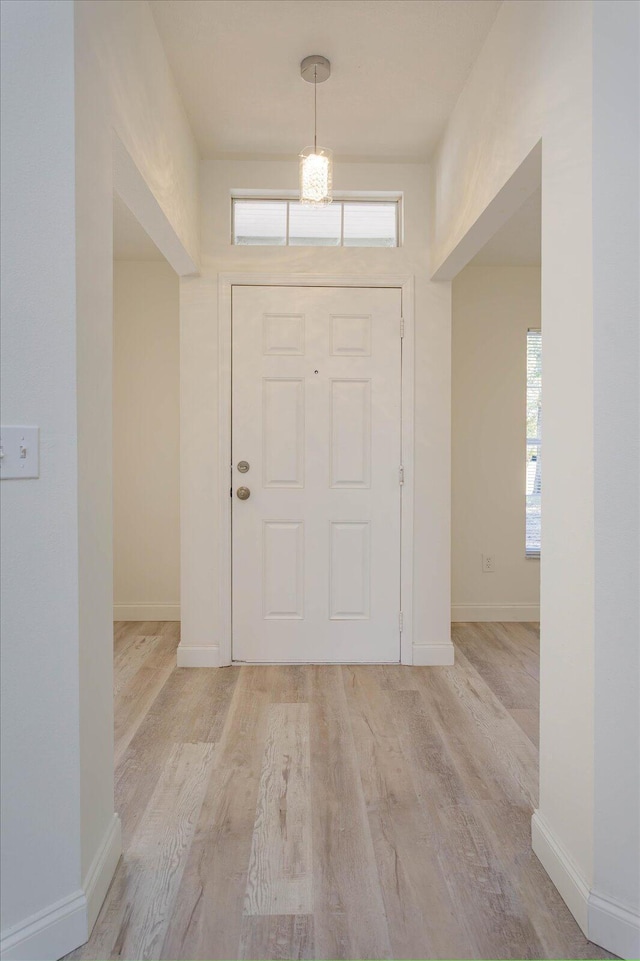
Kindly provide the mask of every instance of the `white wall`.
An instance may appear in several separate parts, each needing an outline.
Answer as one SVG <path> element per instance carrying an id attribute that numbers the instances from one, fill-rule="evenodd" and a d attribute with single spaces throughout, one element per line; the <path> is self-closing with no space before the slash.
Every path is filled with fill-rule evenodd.
<path id="1" fill-rule="evenodd" d="M 2 725 L 2 949 L 9 949 L 28 916 L 66 897 L 69 926 L 78 936 L 84 921 L 82 904 L 74 901 L 80 890 L 80 797 L 78 663 L 78 596 L 75 297 L 73 5 L 53 0 L 32 4 L 15 1 L 1 4 L 2 176 L 2 423 L 40 426 L 40 478 L 26 481 L 2 481 Z M 55 928 L 51 933 L 51 952 L 57 956 L 70 946 Z M 28 957 L 39 957 L 36 943 Z"/>
<path id="2" fill-rule="evenodd" d="M 563 848 L 588 888 L 593 882 L 593 429 L 591 243 L 591 107 L 592 11 L 590 3 L 507 2 L 501 10 L 454 110 L 436 157 L 433 264 L 437 269 L 481 215 L 517 167 L 542 139 L 542 324 L 545 343 L 545 455 L 541 579 L 541 676 L 540 799 L 536 828 Z M 587 923 L 586 900 L 570 886 L 564 893 L 584 928 Z M 564 883 L 550 853 L 545 864 L 557 883 Z"/>
<path id="3" fill-rule="evenodd" d="M 79 88 L 79 95 L 97 94 L 99 88 L 107 114 L 98 114 L 95 120 L 108 129 L 111 124 L 156 201 L 187 252 L 197 263 L 199 247 L 199 208 L 198 189 L 199 155 L 180 96 L 175 85 L 153 17 L 146 2 L 124 0 L 76 0 L 76 36 L 79 59 L 78 76 L 87 82 L 86 92 Z"/>
<path id="4" fill-rule="evenodd" d="M 452 283 L 452 621 L 539 620 L 539 560 L 525 557 L 525 434 L 526 412 L 526 330 L 540 326 L 540 268 L 535 266 L 467 266 Z M 481 560 L 483 553 L 494 557 L 495 573 L 483 573 Z"/>
<path id="5" fill-rule="evenodd" d="M 593 908 L 589 927 L 594 938 L 624 957 L 640 957 L 640 631 L 640 293 L 639 289 L 640 239 L 640 4 L 621 1 L 594 4 L 594 238 L 595 534 L 595 855 Z M 611 904 L 623 916 L 624 924 L 611 924 Z"/>
<path id="6" fill-rule="evenodd" d="M 415 644 L 450 644 L 449 528 L 450 468 L 450 284 L 428 282 L 426 275 L 428 170 L 424 165 L 358 164 L 335 163 L 335 191 L 402 191 L 404 195 L 404 243 L 399 249 L 235 247 L 230 244 L 232 189 L 296 190 L 298 172 L 296 162 L 204 161 L 202 165 L 202 278 L 181 281 L 181 399 L 182 655 L 195 648 L 211 652 L 207 663 L 217 663 L 219 619 L 218 598 L 214 588 L 218 583 L 219 500 L 229 492 L 218 488 L 217 411 L 218 330 L 217 325 L 217 273 L 234 271 L 308 275 L 314 273 L 332 276 L 415 275 L 416 337 L 416 389 L 414 624 Z"/>
<path id="7" fill-rule="evenodd" d="M 179 517 L 179 279 L 170 266 L 164 261 L 118 261 L 114 262 L 113 468 L 114 518 L 114 620 L 179 620 L 180 540 Z"/>
<path id="8" fill-rule="evenodd" d="M 623 173 L 624 186 L 615 201 L 626 212 L 637 196 L 628 185 L 637 182 L 637 161 L 633 152 L 617 165 L 603 150 L 601 167 L 592 171 L 593 104 L 600 104 L 602 143 L 615 152 L 626 138 L 637 109 L 637 86 L 633 88 L 637 40 L 637 2 L 599 9 L 595 36 L 593 3 L 506 0 L 452 114 L 435 161 L 432 264 L 438 276 L 449 276 L 464 239 L 474 235 L 479 246 L 484 242 L 479 230 L 503 194 L 509 178 L 542 141 L 542 325 L 544 340 L 545 465 L 541 576 L 541 692 L 540 803 L 533 822 L 534 848 L 585 932 L 593 925 L 592 895 L 597 871 L 595 837 L 600 858 L 608 837 L 635 837 L 637 822 L 631 822 L 633 802 L 604 805 L 622 817 L 614 826 L 594 804 L 595 777 L 594 736 L 601 713 L 595 714 L 595 687 L 604 682 L 613 698 L 613 676 L 623 685 L 629 752 L 638 750 L 630 675 L 631 653 L 610 651 L 595 671 L 595 599 L 601 603 L 606 582 L 599 565 L 597 591 L 594 578 L 594 515 L 598 526 L 602 503 L 594 500 L 594 426 L 599 424 L 598 451 L 604 451 L 609 413 L 617 408 L 615 378 L 609 365 L 614 356 L 637 355 L 628 325 L 618 340 L 600 319 L 609 357 L 603 364 L 594 350 L 594 258 L 592 208 L 604 210 L 612 179 Z M 610 783 L 624 783 L 628 775 L 610 723 L 599 750 L 612 752 Z M 593 50 L 607 50 L 606 67 L 615 61 L 616 41 L 624 39 L 624 65 L 607 86 L 605 70 L 593 74 Z M 624 567 L 637 549 L 637 535 L 622 536 L 623 517 L 620 511 L 611 530 Z M 616 905 L 609 904 L 606 946 L 615 952 L 621 943 L 615 941 L 625 924 Z M 622 619 L 637 633 L 637 579 L 624 603 Z M 615 285 L 610 258 L 602 267 L 602 302 L 611 305 Z M 621 256 L 622 271 L 638 272 L 633 244 L 623 250 L 619 233 L 614 257 Z M 626 869 L 619 875 L 614 901 L 621 902 L 620 886 L 625 885 L 625 904 L 635 898 Z M 633 289 L 625 285 L 623 302 L 638 323 Z M 594 395 L 594 367 L 604 374 L 602 393 Z M 625 406 L 620 422 L 637 431 L 637 422 Z M 625 392 L 633 398 L 633 376 L 624 371 Z M 607 221 L 607 244 L 616 238 L 613 219 Z M 598 468 L 615 488 L 614 476 L 598 461 Z M 609 657 L 621 657 L 619 679 Z M 604 617 L 601 627 L 611 645 L 611 630 Z M 611 100 L 616 108 L 607 127 L 605 119 Z M 614 22 L 615 41 L 604 40 Z M 615 577 L 610 555 L 607 577 Z M 638 525 L 632 510 L 627 524 Z M 606 523 L 597 536 L 602 545 Z M 470 259 L 478 250 L 464 248 Z"/>
<path id="9" fill-rule="evenodd" d="M 158 221 L 189 260 L 198 256 L 197 152 L 147 3 L 85 1 L 26 3 L 3 3 L 3 255 L 5 399 L 3 415 L 18 423 L 33 422 L 41 426 L 41 479 L 2 490 L 8 518 L 3 530 L 3 549 L 7 551 L 3 644 L 7 657 L 2 679 L 9 692 L 3 786 L 4 837 L 12 839 L 3 863 L 3 943 L 10 958 L 56 957 L 77 946 L 87 935 L 107 888 L 120 850 L 118 823 L 113 810 L 111 417 L 113 140 L 116 133 L 158 211 Z"/>
<path id="10" fill-rule="evenodd" d="M 112 767 L 111 623 L 113 614 L 112 505 L 111 435 L 112 431 L 112 323 L 113 317 L 112 244 L 114 132 L 178 238 L 197 259 L 198 229 L 197 151 L 147 3 L 77 1 L 75 5 L 76 55 L 76 172 L 78 403 L 80 597 L 81 673 L 82 851 L 83 878 L 88 874 L 113 816 Z"/>

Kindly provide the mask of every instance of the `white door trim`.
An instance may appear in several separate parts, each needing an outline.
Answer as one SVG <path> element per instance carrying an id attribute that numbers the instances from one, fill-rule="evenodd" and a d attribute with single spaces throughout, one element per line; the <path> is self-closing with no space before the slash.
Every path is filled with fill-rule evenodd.
<path id="1" fill-rule="evenodd" d="M 231 411 L 232 287 L 237 286 L 267 286 L 396 288 L 401 290 L 404 333 L 402 348 L 402 455 L 404 474 L 401 502 L 401 604 L 402 611 L 401 664 L 413 664 L 413 566 L 414 476 L 414 282 L 413 276 L 341 276 L 247 273 L 221 273 L 218 277 L 218 346 L 219 350 L 218 385 L 219 486 L 220 494 L 219 535 L 219 666 L 231 665 L 232 611 L 231 543 L 231 498 L 226 492 L 230 490 L 231 464 Z"/>

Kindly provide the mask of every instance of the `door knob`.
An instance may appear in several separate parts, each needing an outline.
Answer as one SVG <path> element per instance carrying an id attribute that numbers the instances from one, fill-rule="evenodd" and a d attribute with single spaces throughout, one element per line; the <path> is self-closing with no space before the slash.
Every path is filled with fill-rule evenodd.
<path id="1" fill-rule="evenodd" d="M 242 486 L 237 489 L 237 497 L 242 500 L 247 500 L 250 496 L 250 489 L 246 487 Z"/>

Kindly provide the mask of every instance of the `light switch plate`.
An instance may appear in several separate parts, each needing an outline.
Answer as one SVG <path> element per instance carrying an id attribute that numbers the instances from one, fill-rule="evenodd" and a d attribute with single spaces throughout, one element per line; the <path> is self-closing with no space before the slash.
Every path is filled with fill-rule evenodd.
<path id="1" fill-rule="evenodd" d="M 0 479 L 16 479 L 35 478 L 39 477 L 39 428 L 30 426 L 1 426 L 0 431 Z"/>

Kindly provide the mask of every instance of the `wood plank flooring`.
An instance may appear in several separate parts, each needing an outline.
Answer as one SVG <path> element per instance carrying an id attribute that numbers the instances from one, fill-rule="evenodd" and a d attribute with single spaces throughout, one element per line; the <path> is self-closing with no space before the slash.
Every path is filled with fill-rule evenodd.
<path id="1" fill-rule="evenodd" d="M 456 666 L 448 668 L 306 666 L 176 669 L 177 623 L 135 623 L 115 625 L 116 807 L 123 822 L 124 854 L 89 942 L 69 957 L 143 959 L 604 958 L 612 956 L 585 939 L 530 848 L 530 817 L 537 798 L 538 639 L 535 624 L 455 624 Z"/>

